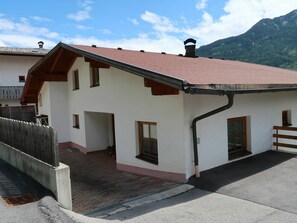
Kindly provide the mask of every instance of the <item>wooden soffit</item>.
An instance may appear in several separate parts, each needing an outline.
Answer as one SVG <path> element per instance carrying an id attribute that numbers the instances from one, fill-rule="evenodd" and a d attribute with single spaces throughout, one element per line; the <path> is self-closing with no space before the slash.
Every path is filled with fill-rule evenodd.
<path id="1" fill-rule="evenodd" d="M 89 62 L 92 67 L 103 68 L 110 68 L 110 64 L 109 66 L 108 64 L 98 61 L 85 57 L 84 60 L 85 58 L 85 62 Z"/>
<path id="2" fill-rule="evenodd" d="M 150 86 L 152 95 L 156 96 L 169 95 L 177 95 L 179 94 L 179 90 L 174 88 L 157 82 L 146 78 L 144 78 L 144 86 L 149 88 Z"/>

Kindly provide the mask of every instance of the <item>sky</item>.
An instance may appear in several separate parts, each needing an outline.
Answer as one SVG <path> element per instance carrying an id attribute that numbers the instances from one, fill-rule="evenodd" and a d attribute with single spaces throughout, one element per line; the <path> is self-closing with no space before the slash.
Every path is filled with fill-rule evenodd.
<path id="1" fill-rule="evenodd" d="M 238 35 L 245 32 L 261 19 L 278 17 L 297 9 L 297 0 L 291 0 L 173 0 L 50 0 L 46 1 L 38 0 L 9 0 L 1 2 L 0 13 L 0 46 L 17 47 L 38 47 L 37 42 L 41 40 L 45 43 L 44 47 L 50 49 L 60 42 L 71 44 L 95 45 L 103 47 L 107 47 L 158 52 L 177 53 L 184 53 L 183 41 L 188 38 L 193 38 L 197 40 L 197 47 L 208 44 L 220 39 Z"/>

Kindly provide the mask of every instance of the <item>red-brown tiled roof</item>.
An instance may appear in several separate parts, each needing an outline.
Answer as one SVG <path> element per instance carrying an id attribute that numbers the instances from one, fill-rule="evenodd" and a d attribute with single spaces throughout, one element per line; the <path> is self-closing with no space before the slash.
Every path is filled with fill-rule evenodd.
<path id="1" fill-rule="evenodd" d="M 102 67 L 111 66 L 141 76 L 150 81 L 156 82 L 162 86 L 185 91 L 186 93 L 197 94 L 224 94 L 229 93 L 234 94 L 260 92 L 297 90 L 297 72 L 278 68 L 241 62 L 216 59 L 202 58 L 192 58 L 169 54 L 153 53 L 97 47 L 77 45 L 69 45 L 60 43 L 43 58 L 29 70 L 21 99 L 23 103 L 37 102 L 37 96 L 45 80 L 46 81 L 67 81 L 67 74 L 77 57 L 85 57 L 85 61 L 101 64 Z"/>
<path id="2" fill-rule="evenodd" d="M 187 81 L 189 84 L 200 85 L 209 85 L 213 84 L 218 85 L 266 85 L 297 84 L 297 72 L 278 68 L 236 61 L 204 58 L 190 58 L 168 54 L 142 52 L 138 51 L 124 50 L 96 47 L 77 45 L 70 45 L 73 47 L 90 53 L 121 62 L 125 64 L 156 72 L 171 77 Z"/>

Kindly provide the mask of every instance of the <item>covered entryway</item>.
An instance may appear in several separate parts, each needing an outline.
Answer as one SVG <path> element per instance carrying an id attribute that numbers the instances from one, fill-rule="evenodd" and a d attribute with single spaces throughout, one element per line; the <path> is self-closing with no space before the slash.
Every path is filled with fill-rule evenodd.
<path id="1" fill-rule="evenodd" d="M 106 150 L 108 148 L 109 148 L 115 152 L 115 145 L 114 114 L 109 113 L 91 112 L 85 112 L 85 120 L 86 142 L 86 147 L 89 153 L 90 152 Z"/>

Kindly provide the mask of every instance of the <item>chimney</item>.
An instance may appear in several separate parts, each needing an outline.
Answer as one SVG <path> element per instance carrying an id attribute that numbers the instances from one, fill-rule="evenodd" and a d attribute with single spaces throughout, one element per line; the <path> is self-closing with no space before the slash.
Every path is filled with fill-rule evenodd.
<path id="1" fill-rule="evenodd" d="M 190 57 L 194 58 L 196 57 L 195 53 L 196 45 L 196 40 L 195 40 L 191 38 L 188 39 L 184 41 L 184 42 L 186 53 L 185 52 L 185 57 Z"/>
<path id="2" fill-rule="evenodd" d="M 38 44 L 40 49 L 42 49 L 44 44 L 44 42 L 43 41 L 39 41 Z"/>

